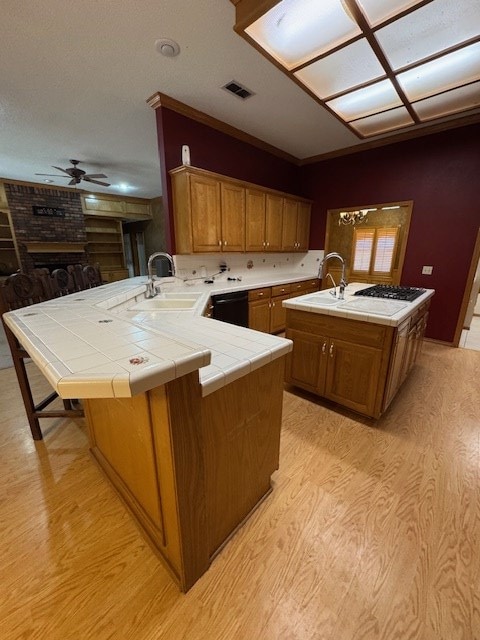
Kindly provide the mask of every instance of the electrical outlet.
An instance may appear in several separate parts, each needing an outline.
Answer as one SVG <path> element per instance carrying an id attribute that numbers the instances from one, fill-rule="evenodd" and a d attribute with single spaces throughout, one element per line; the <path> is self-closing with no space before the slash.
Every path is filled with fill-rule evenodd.
<path id="1" fill-rule="evenodd" d="M 432 275 L 433 270 L 433 266 L 423 266 L 422 269 L 422 275 Z"/>

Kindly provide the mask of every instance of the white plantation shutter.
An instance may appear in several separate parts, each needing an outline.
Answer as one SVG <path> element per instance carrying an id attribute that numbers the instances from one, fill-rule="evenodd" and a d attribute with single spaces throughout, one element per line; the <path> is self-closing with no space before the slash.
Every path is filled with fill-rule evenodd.
<path id="1" fill-rule="evenodd" d="M 388 276 L 392 272 L 398 235 L 398 227 L 392 228 L 378 228 L 376 231 L 376 236 L 375 249 L 372 273 L 387 274 Z"/>
<path id="2" fill-rule="evenodd" d="M 364 228 L 362 229 L 354 228 L 354 244 L 353 267 L 353 272 L 365 273 L 369 273 L 370 269 L 371 259 L 374 245 L 375 233 L 375 229 L 370 229 Z"/>

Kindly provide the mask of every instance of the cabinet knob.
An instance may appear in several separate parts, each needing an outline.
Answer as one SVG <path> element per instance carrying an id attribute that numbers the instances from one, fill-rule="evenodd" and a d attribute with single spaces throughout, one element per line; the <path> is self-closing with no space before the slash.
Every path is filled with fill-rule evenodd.
<path id="1" fill-rule="evenodd" d="M 322 346 L 322 355 L 325 355 L 326 351 L 326 345 L 327 345 L 326 341 L 325 341 Z"/>
<path id="2" fill-rule="evenodd" d="M 222 245 L 222 241 L 220 240 L 219 239 L 218 243 L 221 248 Z"/>
<path id="3" fill-rule="evenodd" d="M 227 241 L 223 241 L 223 246 L 227 246 Z"/>
<path id="4" fill-rule="evenodd" d="M 332 342 L 330 346 L 329 353 L 330 357 L 333 358 L 333 355 L 334 345 Z"/>
<path id="5" fill-rule="evenodd" d="M 258 295 L 260 297 L 264 295 L 264 293 L 263 292 L 259 292 Z"/>
<path id="6" fill-rule="evenodd" d="M 266 245 L 268 248 L 270 243 L 268 242 L 267 242 Z"/>

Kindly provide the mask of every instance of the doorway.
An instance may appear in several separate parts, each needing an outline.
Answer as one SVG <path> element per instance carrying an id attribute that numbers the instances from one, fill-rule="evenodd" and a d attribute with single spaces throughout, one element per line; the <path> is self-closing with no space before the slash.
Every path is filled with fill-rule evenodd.
<path id="1" fill-rule="evenodd" d="M 378 284 L 400 285 L 413 206 L 413 201 L 403 201 L 328 210 L 325 244 L 325 253 L 338 252 L 345 260 L 347 282 L 351 281 Z M 328 286 L 327 279 L 328 272 L 337 283 L 341 272 L 336 262 L 326 264 L 322 287 Z"/>
<path id="2" fill-rule="evenodd" d="M 456 331 L 454 345 L 463 348 L 480 351 L 480 228 L 479 228 L 469 273 L 466 284 L 465 291 Z"/>

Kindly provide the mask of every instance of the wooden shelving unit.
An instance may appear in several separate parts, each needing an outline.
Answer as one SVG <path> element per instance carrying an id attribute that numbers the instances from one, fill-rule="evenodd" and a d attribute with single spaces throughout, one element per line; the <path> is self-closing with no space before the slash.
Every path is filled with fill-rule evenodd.
<path id="1" fill-rule="evenodd" d="M 19 268 L 18 252 L 9 213 L 6 211 L 0 211 L 0 277 L 4 277 L 16 272 Z"/>
<path id="2" fill-rule="evenodd" d="M 125 266 L 125 260 L 123 244 L 122 224 L 120 220 L 112 218 L 104 218 L 91 216 L 85 217 L 87 237 L 87 248 L 89 256 L 89 263 L 99 263 L 103 280 L 107 282 L 124 279 L 128 277 L 128 271 Z"/>

